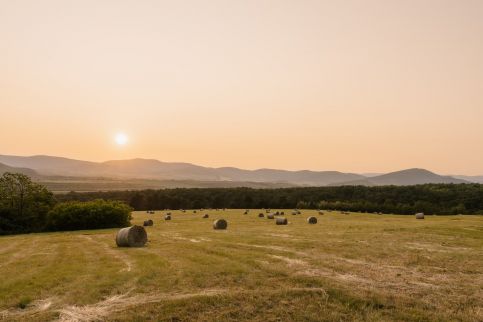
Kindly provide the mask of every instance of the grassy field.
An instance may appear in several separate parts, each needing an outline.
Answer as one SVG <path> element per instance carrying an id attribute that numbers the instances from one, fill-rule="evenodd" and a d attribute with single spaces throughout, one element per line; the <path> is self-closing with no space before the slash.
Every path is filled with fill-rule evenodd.
<path id="1" fill-rule="evenodd" d="M 301 215 L 294 216 L 285 210 L 290 223 L 286 226 L 276 226 L 273 220 L 258 217 L 259 210 L 251 210 L 247 216 L 241 210 L 213 211 L 174 213 L 171 221 L 163 221 L 165 212 L 157 211 L 153 216 L 139 211 L 133 214 L 133 224 L 139 224 L 151 217 L 155 226 L 147 228 L 149 241 L 145 248 L 117 248 L 114 239 L 117 229 L 24 235 L 0 237 L 0 320 L 11 321 L 226 321 L 254 320 L 259 321 L 483 321 L 483 216 L 427 216 L 425 220 L 415 220 L 413 216 L 327 213 L 319 215 L 314 211 L 302 211 Z M 230 223 L 226 231 L 213 231 L 212 221 L 223 217 Z M 308 225 L 305 220 L 310 214 L 318 217 L 318 225 Z M 209 219 L 200 218 L 205 213 L 211 214 Z"/>

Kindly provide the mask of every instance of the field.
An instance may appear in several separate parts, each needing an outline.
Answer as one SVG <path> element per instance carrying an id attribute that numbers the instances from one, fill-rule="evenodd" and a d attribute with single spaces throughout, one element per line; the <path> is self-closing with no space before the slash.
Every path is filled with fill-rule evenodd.
<path id="1" fill-rule="evenodd" d="M 133 224 L 141 224 L 147 217 L 154 220 L 154 226 L 147 228 L 149 241 L 145 248 L 117 248 L 114 239 L 117 229 L 22 235 L 0 237 L 0 320 L 11 321 L 237 321 L 244 320 L 267 321 L 447 321 L 483 321 L 483 216 L 427 216 L 425 220 L 417 220 L 412 216 L 327 213 L 322 215 L 306 210 L 296 217 L 284 210 L 289 222 L 288 226 L 276 226 L 273 220 L 258 217 L 259 210 L 251 210 L 247 216 L 240 210 L 215 211 L 211 210 L 196 213 L 173 211 L 172 221 L 163 221 L 165 212 L 157 211 L 153 216 L 142 212 L 133 213 Z M 227 231 L 213 231 L 212 221 L 224 217 L 229 223 Z M 310 214 L 318 217 L 317 225 L 307 225 L 306 219 Z M 201 219 L 204 213 L 210 213 L 210 219 Z"/>

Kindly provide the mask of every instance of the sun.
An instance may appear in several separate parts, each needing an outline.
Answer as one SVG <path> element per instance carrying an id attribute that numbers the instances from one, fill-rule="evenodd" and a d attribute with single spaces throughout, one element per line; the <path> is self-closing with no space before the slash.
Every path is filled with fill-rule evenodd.
<path id="1" fill-rule="evenodd" d="M 116 133 L 115 140 L 116 144 L 121 146 L 126 144 L 128 142 L 128 138 L 126 134 L 122 133 L 118 133 L 117 135 Z"/>

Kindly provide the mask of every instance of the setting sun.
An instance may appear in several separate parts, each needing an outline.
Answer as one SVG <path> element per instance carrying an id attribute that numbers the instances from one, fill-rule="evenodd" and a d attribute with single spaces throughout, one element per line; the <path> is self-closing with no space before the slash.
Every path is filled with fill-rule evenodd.
<path id="1" fill-rule="evenodd" d="M 118 133 L 117 135 L 116 133 L 115 140 L 116 144 L 121 146 L 126 144 L 128 142 L 128 138 L 126 134 L 122 133 Z"/>

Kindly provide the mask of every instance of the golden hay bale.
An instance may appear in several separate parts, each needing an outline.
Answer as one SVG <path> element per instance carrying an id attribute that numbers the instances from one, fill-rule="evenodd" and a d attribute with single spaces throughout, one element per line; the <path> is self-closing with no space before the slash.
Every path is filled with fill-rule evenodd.
<path id="1" fill-rule="evenodd" d="M 149 219 L 149 220 L 144 221 L 143 226 L 153 226 L 153 220 Z"/>
<path id="2" fill-rule="evenodd" d="M 287 225 L 288 223 L 288 222 L 287 218 L 283 217 L 277 217 L 275 222 L 277 226 L 278 225 Z"/>
<path id="3" fill-rule="evenodd" d="M 295 211 L 294 210 L 291 214 L 293 215 L 297 215 L 298 213 Z"/>
<path id="4" fill-rule="evenodd" d="M 320 211 L 317 213 L 320 215 L 324 215 L 324 212 Z"/>
<path id="5" fill-rule="evenodd" d="M 216 230 L 222 230 L 227 228 L 228 224 L 226 220 L 222 219 L 218 219 L 213 222 L 213 228 Z"/>
<path id="6" fill-rule="evenodd" d="M 424 213 L 417 213 L 415 216 L 416 219 L 424 219 Z"/>
<path id="7" fill-rule="evenodd" d="M 275 217 L 276 216 L 272 213 L 267 215 L 267 219 L 274 219 Z"/>
<path id="8" fill-rule="evenodd" d="M 205 214 L 205 216 L 204 214 L 202 218 L 209 218 L 209 214 Z"/>
<path id="9" fill-rule="evenodd" d="M 147 241 L 147 235 L 146 230 L 142 227 L 137 225 L 129 227 L 123 228 L 119 230 L 116 236 L 116 243 L 118 247 L 141 247 L 145 245 Z"/>
<path id="10" fill-rule="evenodd" d="M 171 220 L 171 214 L 170 216 L 169 214 L 165 216 L 164 219 L 167 220 Z"/>
<path id="11" fill-rule="evenodd" d="M 317 222 L 317 218 L 313 216 L 307 218 L 307 222 L 310 224 L 316 224 Z"/>
<path id="12" fill-rule="evenodd" d="M 263 213 L 259 213 L 258 217 L 263 218 L 264 216 L 264 214 Z"/>

